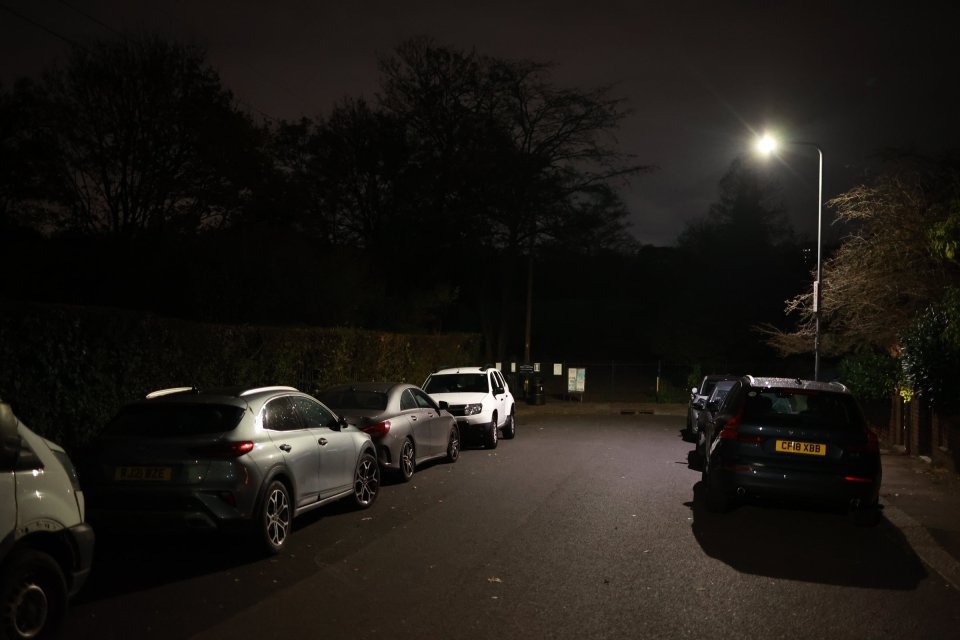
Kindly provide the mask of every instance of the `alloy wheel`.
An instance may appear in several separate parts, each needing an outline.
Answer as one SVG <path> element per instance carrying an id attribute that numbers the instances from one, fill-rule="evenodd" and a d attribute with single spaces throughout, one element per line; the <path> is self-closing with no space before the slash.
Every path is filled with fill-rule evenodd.
<path id="1" fill-rule="evenodd" d="M 355 476 L 355 498 L 358 505 L 365 508 L 373 504 L 377 496 L 379 488 L 379 468 L 376 459 L 368 453 L 363 455 L 358 463 Z"/>
<path id="2" fill-rule="evenodd" d="M 268 544 L 277 549 L 282 547 L 289 533 L 291 521 L 289 500 L 286 493 L 281 486 L 274 486 L 271 490 L 266 503 L 264 513 L 265 521 L 265 531 Z"/>
<path id="3" fill-rule="evenodd" d="M 415 453 L 413 443 L 409 440 L 405 440 L 401 448 L 399 466 L 401 474 L 404 480 L 408 480 L 413 476 L 415 469 Z"/>

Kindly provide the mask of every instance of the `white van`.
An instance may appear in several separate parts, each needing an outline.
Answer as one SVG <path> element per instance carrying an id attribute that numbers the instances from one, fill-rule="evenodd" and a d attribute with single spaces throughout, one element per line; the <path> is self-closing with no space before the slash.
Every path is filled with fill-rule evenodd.
<path id="1" fill-rule="evenodd" d="M 0 639 L 42 638 L 52 635 L 63 622 L 68 598 L 80 589 L 90 572 L 94 543 L 94 531 L 84 520 L 84 499 L 75 470 L 65 451 L 58 445 L 35 434 L 18 420 L 8 404 L 0 401 Z"/>

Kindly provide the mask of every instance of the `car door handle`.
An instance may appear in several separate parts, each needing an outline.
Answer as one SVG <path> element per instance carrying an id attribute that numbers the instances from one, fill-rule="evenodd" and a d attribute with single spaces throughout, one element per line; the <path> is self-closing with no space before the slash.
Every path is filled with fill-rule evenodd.
<path id="1" fill-rule="evenodd" d="M 327 440 L 326 438 L 320 438 L 318 441 L 318 443 L 322 446 L 326 445 L 328 441 Z"/>
<path id="2" fill-rule="evenodd" d="M 411 419 L 412 421 L 416 421 L 418 420 L 417 416 L 413 415 L 412 414 Z"/>
<path id="3" fill-rule="evenodd" d="M 289 452 L 292 450 L 292 446 L 288 444 L 283 444 L 277 447 L 285 452 Z"/>

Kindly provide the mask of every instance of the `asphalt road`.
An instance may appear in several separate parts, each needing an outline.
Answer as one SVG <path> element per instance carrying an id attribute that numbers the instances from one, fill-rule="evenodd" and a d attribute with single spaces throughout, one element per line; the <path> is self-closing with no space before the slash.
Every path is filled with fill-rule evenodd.
<path id="1" fill-rule="evenodd" d="M 955 638 L 960 624 L 960 594 L 919 560 L 899 530 L 885 518 L 876 528 L 856 528 L 842 513 L 774 504 L 745 506 L 721 516 L 704 513 L 693 497 L 698 474 L 686 468 L 687 445 L 677 436 L 684 417 L 639 415 L 521 416 L 517 438 L 492 450 L 464 450 L 459 463 L 426 465 L 409 484 L 388 484 L 370 511 L 331 506 L 298 519 L 288 551 L 274 559 L 253 558 L 239 541 L 183 537 L 124 540 L 100 538 L 91 581 L 70 608 L 64 638 L 284 638 L 465 638 L 848 638 Z"/>

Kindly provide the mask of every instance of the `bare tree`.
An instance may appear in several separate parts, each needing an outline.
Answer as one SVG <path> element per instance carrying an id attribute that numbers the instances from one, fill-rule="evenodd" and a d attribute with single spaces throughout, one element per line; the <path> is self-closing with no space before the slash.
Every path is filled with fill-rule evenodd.
<path id="1" fill-rule="evenodd" d="M 821 322 L 822 348 L 825 353 L 842 354 L 867 346 L 895 354 L 899 351 L 899 335 L 922 310 L 941 297 L 946 286 L 960 281 L 960 268 L 937 257 L 931 249 L 931 229 L 948 217 L 960 191 L 960 176 L 954 163 L 901 157 L 872 182 L 854 188 L 829 202 L 835 210 L 839 222 L 849 224 L 853 230 L 833 257 L 825 262 L 823 270 Z M 787 300 L 786 312 L 800 315 L 799 328 L 793 332 L 770 332 L 770 343 L 785 354 L 809 351 L 815 331 L 811 292 Z"/>
<path id="2" fill-rule="evenodd" d="M 516 279 L 541 242 L 565 242 L 587 226 L 605 233 L 589 236 L 606 247 L 623 243 L 626 212 L 614 188 L 622 182 L 652 168 L 638 164 L 618 149 L 614 132 L 627 113 L 623 101 L 611 96 L 611 87 L 589 90 L 557 87 L 550 78 L 550 65 L 526 61 L 510 61 L 444 47 L 425 37 L 406 41 L 380 63 L 383 79 L 380 105 L 406 124 L 417 181 L 427 188 L 419 193 L 419 218 L 428 222 L 431 230 L 470 248 L 500 255 L 503 273 L 494 280 L 487 269 L 477 275 L 489 290 L 482 295 L 484 314 L 494 308 L 494 296 L 500 297 L 498 312 L 485 317 L 484 325 L 492 357 L 505 357 L 509 343 Z"/>
<path id="3" fill-rule="evenodd" d="M 222 87 L 216 72 L 205 63 L 203 51 L 151 37 L 129 38 L 74 47 L 65 66 L 48 71 L 41 84 L 43 112 L 35 137 L 47 145 L 45 175 L 49 190 L 42 196 L 44 207 L 58 219 L 58 226 L 99 233 L 127 234 L 160 229 L 187 231 L 224 223 L 250 198 L 249 180 L 258 174 L 250 147 L 257 135 L 252 123 L 234 107 L 231 94 Z"/>

